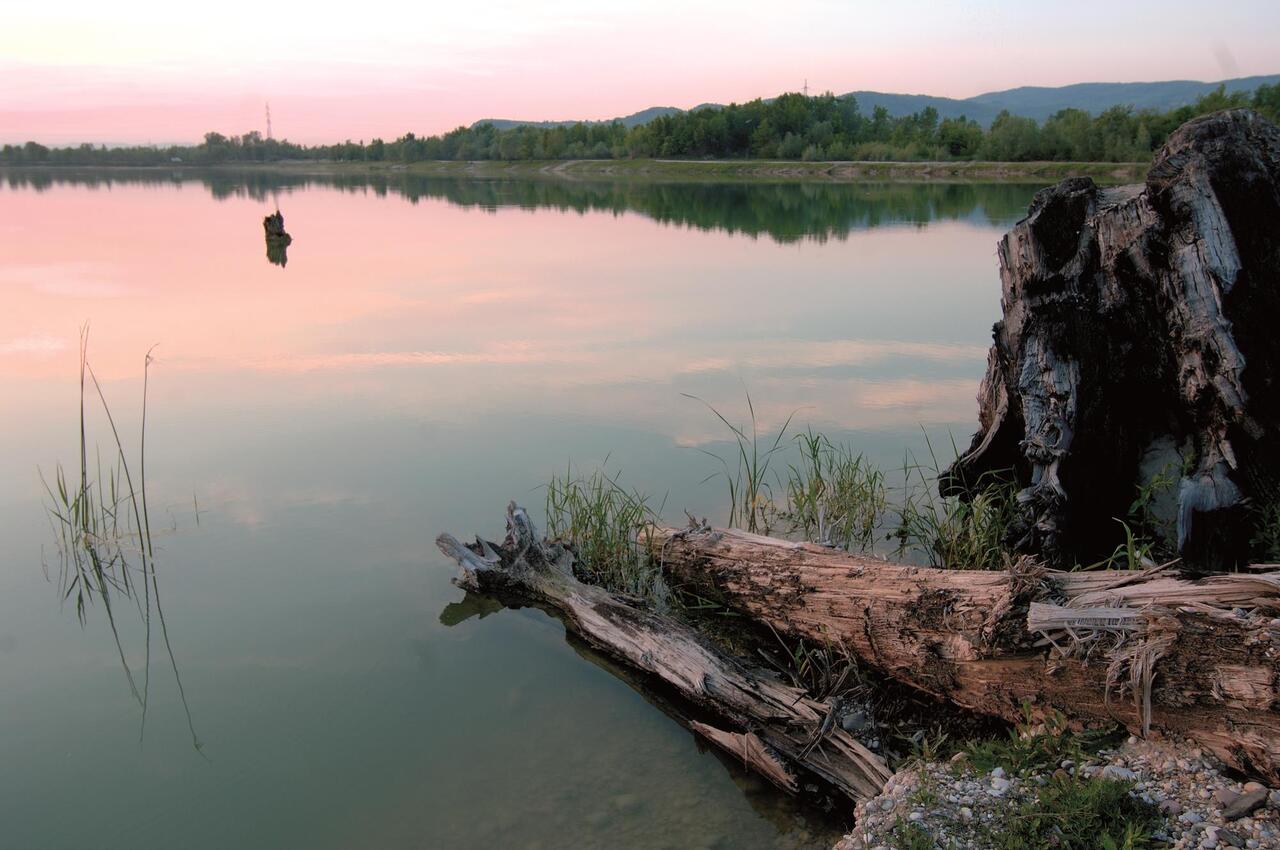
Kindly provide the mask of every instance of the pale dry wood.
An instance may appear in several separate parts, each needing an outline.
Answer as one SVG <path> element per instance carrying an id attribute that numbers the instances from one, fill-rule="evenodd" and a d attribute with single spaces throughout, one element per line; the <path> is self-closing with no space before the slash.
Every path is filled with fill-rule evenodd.
<path id="1" fill-rule="evenodd" d="M 798 790 L 798 784 L 796 778 L 783 761 L 753 732 L 738 733 L 722 730 L 705 723 L 694 721 L 689 724 L 691 729 L 731 754 L 741 759 L 742 763 L 764 776 L 784 790 L 794 792 Z"/>
<path id="2" fill-rule="evenodd" d="M 803 691 L 780 681 L 775 675 L 718 650 L 685 624 L 647 609 L 630 600 L 578 581 L 572 574 L 573 554 L 563 546 L 539 540 L 526 513 L 512 502 L 508 509 L 506 541 L 499 545 L 480 540 L 468 547 L 446 533 L 436 540 L 441 551 L 458 562 L 462 572 L 454 582 L 467 589 L 552 608 L 569 629 L 597 649 L 661 680 L 688 701 L 716 717 L 727 729 L 702 723 L 689 725 L 783 787 L 795 791 L 797 774 L 815 777 L 854 802 L 877 794 L 890 774 L 884 761 L 839 727 L 823 729 L 830 706 L 807 697 Z"/>
<path id="3" fill-rule="evenodd" d="M 657 529 L 652 552 L 672 581 L 717 599 L 786 635 L 842 646 L 882 673 L 965 708 L 1018 721 L 1025 701 L 1039 717 L 1055 709 L 1079 721 L 1117 721 L 1140 735 L 1149 730 L 1192 737 L 1235 767 L 1275 782 L 1280 779 L 1280 619 L 1280 573 L 1224 575 L 1195 581 L 1160 572 L 1063 573 L 1041 569 L 1026 559 L 1009 572 L 930 569 L 735 531 L 704 528 Z"/>

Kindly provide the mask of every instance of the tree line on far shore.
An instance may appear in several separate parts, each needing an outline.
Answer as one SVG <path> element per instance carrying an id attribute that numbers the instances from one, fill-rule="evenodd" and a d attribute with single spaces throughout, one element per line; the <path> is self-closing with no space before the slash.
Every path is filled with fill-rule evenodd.
<path id="1" fill-rule="evenodd" d="M 319 160 L 404 163 L 434 160 L 544 160 L 652 158 L 915 161 L 1006 161 L 1145 162 L 1175 128 L 1193 117 L 1231 107 L 1251 107 L 1274 121 L 1280 120 L 1280 84 L 1259 87 L 1252 92 L 1226 92 L 1223 86 L 1199 98 L 1194 104 L 1164 111 L 1114 107 L 1095 115 L 1076 109 L 1063 109 L 1042 123 L 1002 111 L 987 129 L 966 117 L 941 119 L 932 106 L 909 116 L 891 117 L 882 106 L 865 116 L 852 96 L 785 94 L 775 98 L 668 115 L 629 129 L 618 121 L 547 127 L 519 126 L 503 130 L 485 122 L 422 138 L 409 133 L 393 141 L 376 140 L 307 146 L 263 137 L 256 131 L 230 137 L 210 131 L 199 145 L 114 147 L 84 145 L 51 149 L 34 142 L 0 147 L 0 165 L 150 165 Z"/>

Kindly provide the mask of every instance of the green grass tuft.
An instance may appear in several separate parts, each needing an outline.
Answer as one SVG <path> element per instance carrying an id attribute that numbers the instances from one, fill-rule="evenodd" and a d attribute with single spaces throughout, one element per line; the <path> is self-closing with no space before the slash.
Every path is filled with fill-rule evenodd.
<path id="1" fill-rule="evenodd" d="M 1032 848 L 1053 847 L 1059 850 L 1145 850 L 1161 846 L 1153 835 L 1165 822 L 1156 809 L 1131 795 L 1132 783 L 1102 778 L 1081 779 L 1057 776 L 1039 788 L 1035 799 L 1021 803 L 1017 810 L 1002 818 L 999 830 L 991 830 L 988 839 L 993 850 L 1028 850 Z"/>
<path id="2" fill-rule="evenodd" d="M 659 567 L 648 558 L 648 540 L 661 512 L 650 507 L 647 497 L 635 490 L 622 487 L 619 475 L 597 470 L 584 477 L 569 467 L 563 476 L 553 476 L 546 487 L 546 514 L 548 537 L 571 545 L 577 556 L 576 570 L 580 579 L 615 591 L 640 597 L 661 607 L 669 603 L 669 595 Z"/>
<path id="3" fill-rule="evenodd" d="M 774 503 L 772 483 L 778 479 L 770 476 L 771 466 L 775 455 L 781 451 L 794 414 L 790 415 L 772 439 L 761 433 L 751 397 L 747 392 L 746 398 L 750 427 L 734 425 L 713 406 L 701 398 L 687 394 L 682 394 L 705 405 L 732 434 L 737 448 L 732 463 L 720 456 L 710 452 L 703 452 L 719 461 L 727 487 L 730 510 L 728 526 L 745 528 L 749 532 L 769 534 L 779 513 Z"/>
<path id="4" fill-rule="evenodd" d="M 893 535 L 897 542 L 896 554 L 900 557 L 913 555 L 927 561 L 931 566 L 960 569 L 1005 569 L 1014 559 L 1009 537 L 1018 517 L 1015 485 L 1003 475 L 990 474 L 979 481 L 968 498 L 940 495 L 938 485 L 942 470 L 932 443 L 925 434 L 929 461 L 920 461 L 909 455 L 903 465 L 903 496 L 896 506 L 898 523 Z M 953 454 L 959 456 L 953 444 Z"/>
<path id="5" fill-rule="evenodd" d="M 1024 703 L 1024 721 L 1010 730 L 1007 738 L 972 741 L 964 748 L 974 769 L 985 774 L 999 766 L 1014 775 L 1028 775 L 1053 771 L 1065 760 L 1083 763 L 1114 738 L 1111 730 L 1072 731 L 1068 726 L 1065 716 L 1055 711 L 1043 722 L 1036 724 L 1030 720 L 1030 705 Z"/>
<path id="6" fill-rule="evenodd" d="M 892 830 L 893 846 L 894 850 L 936 850 L 939 846 L 929 834 L 916 823 L 906 821 L 899 817 Z"/>
<path id="7" fill-rule="evenodd" d="M 793 532 L 800 532 L 809 540 L 846 549 L 864 551 L 872 545 L 888 503 L 884 473 L 867 462 L 863 455 L 844 445 L 836 445 L 826 436 L 810 429 L 795 438 L 801 452 L 800 464 L 791 466 L 786 488 L 787 502 L 780 515 L 789 524 Z"/>

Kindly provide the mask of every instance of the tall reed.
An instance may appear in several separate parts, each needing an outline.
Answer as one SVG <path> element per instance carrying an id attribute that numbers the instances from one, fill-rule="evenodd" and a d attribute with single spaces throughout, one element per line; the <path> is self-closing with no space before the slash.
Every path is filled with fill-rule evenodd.
<path id="1" fill-rule="evenodd" d="M 872 546 L 888 504 L 885 474 L 847 445 L 834 443 L 825 435 L 810 428 L 794 438 L 800 449 L 800 463 L 790 466 L 786 489 L 786 504 L 780 513 L 794 531 L 802 532 L 807 540 L 850 550 L 866 550 Z"/>
<path id="2" fill-rule="evenodd" d="M 145 732 L 150 693 L 153 611 L 160 628 L 161 638 L 174 676 L 195 748 L 201 750 L 161 604 L 147 500 L 146 481 L 146 418 L 152 348 L 144 359 L 142 408 L 138 444 L 138 476 L 136 481 L 125 446 L 104 392 L 88 359 L 89 326 L 81 329 L 79 353 L 79 474 L 74 480 L 60 462 L 55 467 L 52 485 L 41 471 L 40 476 L 46 492 L 46 506 L 59 558 L 58 581 L 62 600 L 74 597 L 77 617 L 84 626 L 90 607 L 101 603 L 115 649 L 133 697 L 141 707 L 140 739 Z M 140 690 L 121 638 L 114 602 L 122 598 L 132 602 L 144 624 L 143 682 Z M 87 397 L 90 384 L 109 427 L 114 457 L 103 470 L 101 448 L 94 444 L 95 465 L 91 468 Z"/>
<path id="3" fill-rule="evenodd" d="M 990 473 L 974 483 L 967 498 L 939 495 L 938 483 L 942 470 L 931 440 L 926 432 L 925 441 L 929 458 L 922 462 L 909 453 L 903 463 L 903 494 L 895 506 L 898 522 L 893 535 L 897 540 L 897 554 L 923 556 L 931 566 L 964 569 L 1003 569 L 1013 558 L 1009 538 L 1017 517 L 1017 489 L 1008 476 Z M 958 456 L 958 449 L 952 444 L 953 453 Z"/>
<path id="4" fill-rule="evenodd" d="M 772 438 L 761 434 L 752 399 L 748 391 L 746 398 L 750 427 L 734 425 L 718 410 L 702 398 L 688 394 L 683 395 L 704 405 L 729 429 L 736 445 L 732 464 L 721 456 L 704 449 L 699 450 L 720 462 L 728 491 L 730 513 L 729 522 L 730 527 L 742 527 L 751 532 L 768 534 L 778 513 L 774 503 L 770 471 L 775 455 L 782 450 L 787 432 L 795 413 L 790 415 Z M 782 485 L 775 472 L 772 478 L 774 483 Z M 704 481 L 715 477 L 714 473 Z"/>

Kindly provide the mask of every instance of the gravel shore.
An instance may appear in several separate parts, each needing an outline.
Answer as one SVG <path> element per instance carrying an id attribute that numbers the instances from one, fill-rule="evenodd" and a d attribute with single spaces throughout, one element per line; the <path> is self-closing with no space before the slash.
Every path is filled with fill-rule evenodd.
<path id="1" fill-rule="evenodd" d="M 992 846 L 990 835 L 1001 832 L 1001 821 L 1022 804 L 1037 799 L 1037 791 L 1054 777 L 1105 778 L 1133 783 L 1129 794 L 1157 808 L 1164 815 L 1164 824 L 1154 836 L 1176 850 L 1232 848 L 1280 850 L 1280 792 L 1257 783 L 1233 780 L 1214 757 L 1186 743 L 1145 741 L 1130 737 L 1124 744 L 1080 765 L 1066 759 L 1053 770 L 1026 776 L 1011 775 L 1000 767 L 988 772 L 976 771 L 962 752 L 948 762 L 917 763 L 895 773 L 880 795 L 857 806 L 855 830 L 836 845 L 836 850 L 895 850 L 895 828 L 912 824 L 942 849 L 983 850 Z"/>

